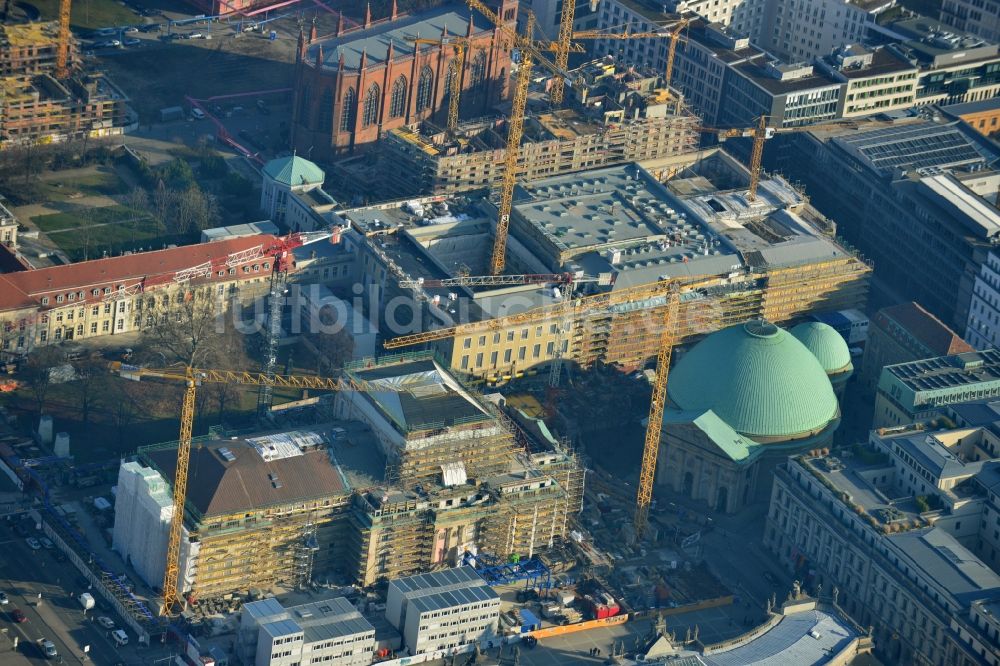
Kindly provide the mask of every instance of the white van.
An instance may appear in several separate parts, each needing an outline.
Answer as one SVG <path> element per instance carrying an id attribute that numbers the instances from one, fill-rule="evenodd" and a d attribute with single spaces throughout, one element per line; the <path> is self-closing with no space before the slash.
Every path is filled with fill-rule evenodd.
<path id="1" fill-rule="evenodd" d="M 127 645 L 129 641 L 128 636 L 124 630 L 120 629 L 115 629 L 111 634 L 111 638 L 115 643 L 117 647 L 121 647 Z"/>
<path id="2" fill-rule="evenodd" d="M 191 115 L 193 119 L 198 120 L 204 119 L 207 115 L 199 108 L 195 107 L 191 109 Z"/>

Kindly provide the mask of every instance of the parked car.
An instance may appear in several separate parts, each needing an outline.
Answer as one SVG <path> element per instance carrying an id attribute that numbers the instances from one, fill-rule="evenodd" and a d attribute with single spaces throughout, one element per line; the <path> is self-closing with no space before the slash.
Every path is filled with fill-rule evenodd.
<path id="1" fill-rule="evenodd" d="M 28 537 L 26 540 L 27 545 L 33 550 L 40 550 L 42 547 L 41 543 L 33 537 Z"/>
<path id="2" fill-rule="evenodd" d="M 39 540 L 42 546 L 46 549 L 53 549 L 54 545 L 52 541 L 46 537 L 41 537 Z"/>
<path id="3" fill-rule="evenodd" d="M 161 31 L 161 25 L 157 23 L 152 23 L 139 26 L 139 31 L 144 33 L 159 32 Z"/>
<path id="4" fill-rule="evenodd" d="M 134 26 L 128 26 L 123 29 L 124 34 L 125 33 L 135 33 L 139 32 L 139 31 L 138 27 Z"/>
<path id="5" fill-rule="evenodd" d="M 5 605 L 9 603 L 9 599 L 6 593 L 4 592 L 0 592 L 0 605 Z"/>
<path id="6" fill-rule="evenodd" d="M 141 40 L 136 38 L 127 38 L 122 41 L 124 46 L 128 47 L 133 46 L 137 46 L 141 44 Z"/>
<path id="7" fill-rule="evenodd" d="M 110 630 L 114 629 L 115 625 L 114 621 L 110 618 L 106 616 L 100 616 L 96 619 L 98 623 L 102 628 Z"/>
<path id="8" fill-rule="evenodd" d="M 16 608 L 12 610 L 11 615 L 12 620 L 16 623 L 24 623 L 28 621 L 28 619 L 24 612 Z"/>

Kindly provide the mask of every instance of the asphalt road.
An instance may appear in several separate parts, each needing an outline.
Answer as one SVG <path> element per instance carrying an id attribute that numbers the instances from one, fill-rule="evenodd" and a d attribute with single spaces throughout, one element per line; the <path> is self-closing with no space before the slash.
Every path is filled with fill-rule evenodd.
<path id="1" fill-rule="evenodd" d="M 12 524 L 2 520 L 0 524 L 0 589 L 8 594 L 11 601 L 0 610 L 0 628 L 6 628 L 10 637 L 18 636 L 20 645 L 18 651 L 32 663 L 95 664 L 99 666 L 109 666 L 120 663 L 136 664 L 144 663 L 132 644 L 120 650 L 112 643 L 107 631 L 95 622 L 97 615 L 108 615 L 118 623 L 114 614 L 94 609 L 85 613 L 75 597 L 84 590 L 79 581 L 80 575 L 71 563 L 56 561 L 53 550 L 32 550 L 21 535 L 12 528 Z M 44 659 L 37 642 L 44 637 L 54 642 L 60 657 L 54 660 Z M 29 620 L 23 623 L 13 623 L 11 613 L 14 608 L 22 610 Z M 84 647 L 89 645 L 89 654 L 84 656 Z"/>

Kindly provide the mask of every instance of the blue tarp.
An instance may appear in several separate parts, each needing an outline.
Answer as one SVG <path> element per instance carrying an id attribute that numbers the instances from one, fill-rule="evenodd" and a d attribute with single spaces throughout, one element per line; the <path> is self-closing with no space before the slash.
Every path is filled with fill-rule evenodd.
<path id="1" fill-rule="evenodd" d="M 527 633 L 539 629 L 541 626 L 540 620 L 528 609 L 521 609 L 519 612 L 522 620 L 521 633 Z"/>

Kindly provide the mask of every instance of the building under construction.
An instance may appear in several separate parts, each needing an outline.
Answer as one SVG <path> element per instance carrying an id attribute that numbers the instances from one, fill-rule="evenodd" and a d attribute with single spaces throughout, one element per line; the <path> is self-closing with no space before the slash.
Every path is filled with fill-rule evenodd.
<path id="1" fill-rule="evenodd" d="M 529 454 L 519 445 L 508 419 L 490 402 L 455 379 L 429 351 L 410 355 L 358 362 L 346 372 L 369 383 L 368 391 L 337 393 L 332 410 L 355 432 L 370 433 L 370 441 L 354 440 L 328 424 L 299 430 L 196 440 L 192 447 L 181 550 L 180 589 L 188 599 L 214 598 L 259 588 L 298 586 L 334 570 L 364 585 L 460 563 L 465 550 L 531 556 L 567 538 L 569 516 L 581 509 L 584 472 L 573 453 L 554 449 Z M 157 586 L 162 578 L 172 507 L 168 480 L 175 477 L 177 442 L 141 448 L 137 460 L 121 466 L 113 545 L 148 583 Z"/>
<path id="2" fill-rule="evenodd" d="M 0 77 L 19 76 L 29 76 L 54 72 L 57 64 L 58 46 L 58 24 L 54 22 L 31 23 L 8 25 L 0 23 Z M 71 40 L 68 46 L 67 63 L 70 69 L 75 69 L 79 62 L 79 52 L 75 41 Z"/>
<path id="3" fill-rule="evenodd" d="M 129 123 L 126 95 L 102 74 L 78 74 L 60 81 L 47 73 L 31 76 L 13 75 L 0 78 L 0 89 L 3 99 L 3 109 L 0 115 L 0 148 L 10 145 L 63 141 L 88 137 L 101 137 L 121 134 Z"/>
<path id="4" fill-rule="evenodd" d="M 521 180 L 531 180 L 631 161 L 665 160 L 697 150 L 699 119 L 684 110 L 677 93 L 662 88 L 657 76 L 640 76 L 634 69 L 617 66 L 609 60 L 592 62 L 574 71 L 579 85 L 571 90 L 569 109 L 534 111 L 525 118 L 518 173 Z M 493 187 L 500 181 L 507 136 L 506 118 L 486 118 L 461 124 L 455 133 L 428 122 L 387 131 L 379 147 L 380 173 L 386 194 L 394 196 L 449 194 Z M 537 98 L 537 108 L 543 108 L 542 100 Z"/>
<path id="5" fill-rule="evenodd" d="M 675 278 L 697 282 L 683 294 L 678 333 L 686 341 L 757 316 L 784 323 L 816 311 L 864 307 L 871 268 L 836 239 L 836 230 L 788 183 L 778 176 L 763 178 L 755 201 L 748 197 L 749 172 L 722 150 L 713 149 L 663 183 L 634 163 L 528 182 L 516 192 L 505 259 L 510 274 L 571 274 L 575 285 L 517 285 L 500 277 L 470 285 L 453 283 L 457 275 L 488 275 L 495 209 L 483 204 L 419 204 L 397 209 L 357 209 L 345 213 L 368 238 L 364 280 L 374 286 L 373 308 L 383 307 L 395 296 L 409 291 L 426 304 L 404 336 L 397 326 L 387 348 L 434 342 L 453 370 L 495 384 L 549 364 L 562 348 L 562 357 L 585 367 L 597 362 L 636 369 L 655 356 L 661 331 L 666 279 Z M 462 325 L 448 333 L 435 332 L 453 321 Z M 573 290 L 569 305 L 562 297 L 565 290 Z M 442 288 L 432 281 L 453 279 Z"/>

